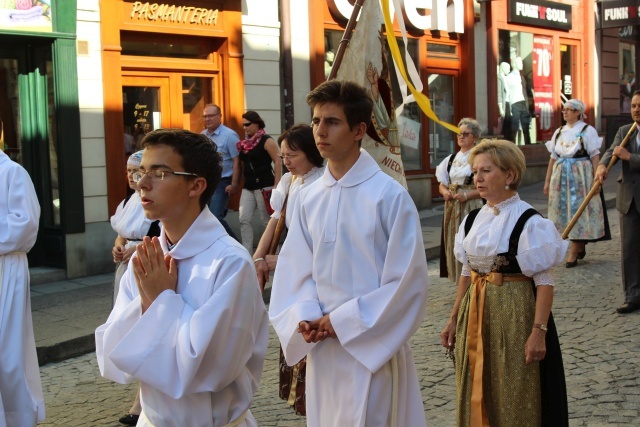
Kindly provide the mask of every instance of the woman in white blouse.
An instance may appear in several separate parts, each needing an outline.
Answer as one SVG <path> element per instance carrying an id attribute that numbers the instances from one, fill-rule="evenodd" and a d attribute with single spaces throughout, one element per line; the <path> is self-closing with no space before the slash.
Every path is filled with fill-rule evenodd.
<path id="1" fill-rule="evenodd" d="M 474 147 L 481 133 L 480 125 L 475 119 L 465 118 L 458 123 L 461 132 L 457 136 L 457 140 L 460 150 L 456 153 L 447 156 L 436 168 L 436 177 L 439 183 L 439 191 L 445 201 L 445 211 L 443 217 L 443 225 L 441 229 L 440 262 L 440 277 L 448 277 L 452 282 L 457 283 L 459 279 L 461 270 L 461 263 L 456 260 L 453 251 L 455 235 L 462 219 L 472 210 L 482 206 L 482 201 L 479 194 L 474 185 L 470 166 L 468 160 L 470 150 Z"/>
<path id="2" fill-rule="evenodd" d="M 566 124 L 555 131 L 551 140 L 545 144 L 551 154 L 543 192 L 549 197 L 548 218 L 554 222 L 559 232 L 563 232 L 589 192 L 594 181 L 594 172 L 599 162 L 600 156 L 601 139 L 594 128 L 584 122 L 585 104 L 575 98 L 566 102 L 562 111 Z M 586 255 L 585 243 L 610 238 L 602 197 L 593 197 L 569 234 L 571 244 L 566 264 L 567 268 L 575 267 L 580 259 Z"/>
<path id="3" fill-rule="evenodd" d="M 305 124 L 298 124 L 284 132 L 278 140 L 284 164 L 289 171 L 283 175 L 277 187 L 272 193 L 270 201 L 274 212 L 261 238 L 253 257 L 259 282 L 262 290 L 269 279 L 270 272 L 276 269 L 278 256 L 267 253 L 275 232 L 276 226 L 282 213 L 284 203 L 287 199 L 285 210 L 285 224 L 288 228 L 295 208 L 299 192 L 320 178 L 324 171 L 323 164 L 324 160 L 320 154 L 315 143 L 312 127 Z M 291 367 L 286 364 L 281 350 L 280 353 L 280 379 L 279 394 L 282 399 L 287 401 L 297 414 L 306 415 L 304 385 L 306 359 Z"/>
<path id="4" fill-rule="evenodd" d="M 566 391 L 561 355 L 551 311 L 554 289 L 552 268 L 563 260 L 568 244 L 561 237 L 551 221 L 542 217 L 518 196 L 517 189 L 526 168 L 524 156 L 518 147 L 506 140 L 484 140 L 470 151 L 470 159 L 477 189 L 487 203 L 480 209 L 473 211 L 464 219 L 456 236 L 455 256 L 464 264 L 454 305 L 449 320 L 441 334 L 442 345 L 455 354 L 458 413 L 458 426 L 568 426 Z"/>

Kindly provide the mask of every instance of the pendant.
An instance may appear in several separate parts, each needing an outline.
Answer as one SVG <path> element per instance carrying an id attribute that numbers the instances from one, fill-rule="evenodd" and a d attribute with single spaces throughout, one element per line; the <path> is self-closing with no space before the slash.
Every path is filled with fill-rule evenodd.
<path id="1" fill-rule="evenodd" d="M 499 216 L 500 210 L 495 206 L 491 209 L 493 209 L 493 214 L 497 216 L 498 214 Z"/>

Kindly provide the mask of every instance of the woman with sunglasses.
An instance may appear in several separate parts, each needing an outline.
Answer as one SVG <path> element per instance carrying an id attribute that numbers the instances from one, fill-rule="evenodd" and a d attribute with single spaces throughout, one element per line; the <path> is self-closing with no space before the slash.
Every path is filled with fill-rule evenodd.
<path id="1" fill-rule="evenodd" d="M 577 211 L 589 192 L 594 179 L 594 174 L 600 159 L 601 140 L 595 128 L 585 123 L 585 104 L 576 98 L 566 102 L 562 111 L 566 124 L 557 129 L 546 146 L 550 153 L 550 158 L 543 192 L 549 197 L 548 208 L 548 218 L 554 222 L 559 232 L 562 233 Z M 610 233 L 602 196 L 592 198 L 568 236 L 571 241 L 566 268 L 575 267 L 586 254 L 585 245 L 589 241 L 610 240 Z"/>
<path id="2" fill-rule="evenodd" d="M 282 162 L 279 156 L 278 147 L 274 139 L 265 132 L 265 123 L 257 112 L 249 110 L 243 114 L 243 127 L 245 134 L 245 139 L 238 142 L 237 147 L 244 177 L 244 183 L 240 200 L 239 217 L 242 245 L 252 254 L 254 241 L 252 221 L 257 207 L 259 211 L 263 226 L 267 227 L 270 217 L 271 208 L 268 202 L 271 195 L 271 189 L 277 185 L 282 175 Z"/>
<path id="3" fill-rule="evenodd" d="M 460 132 L 457 136 L 457 141 L 461 151 L 450 155 L 441 162 L 436 169 L 436 177 L 439 183 L 439 191 L 445 201 L 445 210 L 442 227 L 440 251 L 440 277 L 448 277 L 453 283 L 458 283 L 460 277 L 462 266 L 456 259 L 453 252 L 455 237 L 462 219 L 471 211 L 482 206 L 483 202 L 473 183 L 473 177 L 468 160 L 470 149 L 474 147 L 481 133 L 480 125 L 476 120 L 469 118 L 463 118 L 458 125 Z"/>

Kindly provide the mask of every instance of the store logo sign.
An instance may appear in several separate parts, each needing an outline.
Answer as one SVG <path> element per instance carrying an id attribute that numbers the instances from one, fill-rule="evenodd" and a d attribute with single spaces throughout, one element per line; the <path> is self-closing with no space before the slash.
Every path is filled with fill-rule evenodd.
<path id="1" fill-rule="evenodd" d="M 615 28 L 619 27 L 639 25 L 640 23 L 639 17 L 640 13 L 640 0 L 626 0 L 624 1 L 618 1 L 604 2 L 600 3 L 600 20 L 601 28 Z"/>
<path id="2" fill-rule="evenodd" d="M 404 19 L 406 26 L 418 30 L 438 30 L 456 33 L 464 33 L 464 7 L 463 0 L 398 0 L 402 15 Z M 340 19 L 345 21 L 349 19 L 353 10 L 353 5 L 347 0 L 327 0 L 328 7 L 332 13 Z M 392 17 L 395 12 L 394 1 L 389 1 L 389 7 Z"/>
<path id="3" fill-rule="evenodd" d="M 190 6 L 180 6 L 137 1 L 132 4 L 131 12 L 129 16 L 131 20 L 142 20 L 168 22 L 187 24 L 214 26 L 217 24 L 218 13 L 218 9 L 209 9 Z"/>
<path id="4" fill-rule="evenodd" d="M 572 30 L 571 17 L 571 5 L 567 5 L 555 2 L 536 0 L 526 0 L 522 1 L 516 0 L 509 0 L 509 13 L 508 22 L 553 29 L 568 30 Z"/>

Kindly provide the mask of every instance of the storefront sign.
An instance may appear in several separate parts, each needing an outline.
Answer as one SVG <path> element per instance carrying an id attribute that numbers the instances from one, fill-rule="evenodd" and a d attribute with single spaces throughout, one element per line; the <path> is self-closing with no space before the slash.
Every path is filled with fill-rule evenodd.
<path id="1" fill-rule="evenodd" d="M 640 24 L 640 0 L 618 0 L 620 1 L 600 2 L 600 18 L 601 28 L 613 28 L 627 26 L 632 26 Z"/>
<path id="2" fill-rule="evenodd" d="M 553 80 L 552 76 L 553 64 L 553 40 L 551 37 L 534 35 L 533 40 L 533 80 L 534 104 L 537 128 L 537 139 L 545 141 L 551 139 L 554 131 L 552 127 L 554 117 L 555 99 L 553 93 Z"/>
<path id="3" fill-rule="evenodd" d="M 137 1 L 132 4 L 130 15 L 130 19 L 179 23 L 201 25 L 216 25 L 219 11 L 216 9 L 209 9 L 190 6 L 180 6 Z"/>
<path id="4" fill-rule="evenodd" d="M 538 0 L 509 0 L 509 11 L 508 22 L 553 29 L 564 30 L 572 30 L 571 13 L 571 5 L 554 2 Z"/>
<path id="5" fill-rule="evenodd" d="M 52 32 L 52 11 L 51 0 L 0 0 L 0 30 L 11 30 L 41 32 Z M 56 6 L 60 8 L 65 6 Z"/>
<path id="6" fill-rule="evenodd" d="M 459 33 L 464 33 L 464 7 L 463 0 L 398 0 L 401 10 L 401 15 L 404 19 L 407 27 L 419 30 L 438 30 Z M 327 0 L 328 7 L 333 14 L 343 20 L 348 20 L 353 10 L 353 5 L 347 0 Z M 393 1 L 389 1 L 389 8 L 393 16 L 395 10 Z"/>

